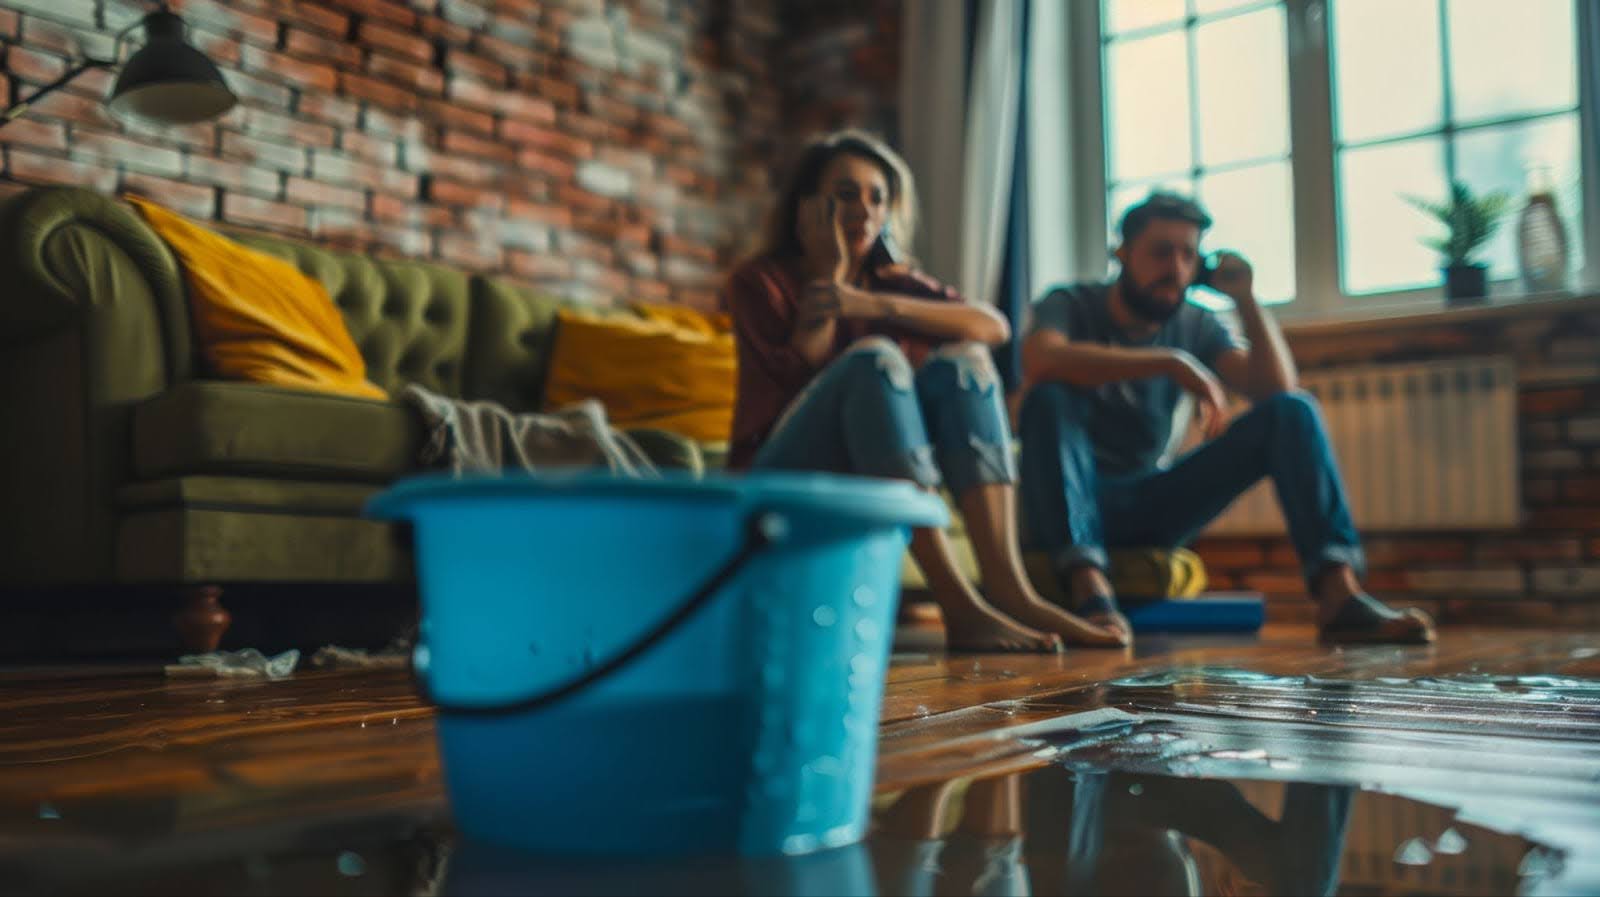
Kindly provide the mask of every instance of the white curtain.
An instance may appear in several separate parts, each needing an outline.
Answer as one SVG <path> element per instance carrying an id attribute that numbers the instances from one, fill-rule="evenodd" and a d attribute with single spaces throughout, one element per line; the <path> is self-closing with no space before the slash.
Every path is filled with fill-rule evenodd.
<path id="1" fill-rule="evenodd" d="M 1582 130 L 1583 207 L 1582 226 L 1586 255 L 1582 286 L 1587 289 L 1600 289 L 1600 132 L 1600 80 L 1600 5 L 1593 2 L 1579 2 L 1578 8 L 1581 121 L 1586 125 Z"/>
<path id="2" fill-rule="evenodd" d="M 913 250 L 929 273 L 958 287 L 968 298 L 992 303 L 998 290 L 1004 251 L 1021 82 L 1022 12 L 1019 0 L 974 0 L 977 9 L 970 74 L 964 71 L 968 45 L 966 3 L 949 0 L 912 0 L 904 6 L 901 96 L 901 145 L 923 198 L 922 228 Z"/>
<path id="3" fill-rule="evenodd" d="M 1044 1 L 1032 5 L 1029 33 L 1028 109 L 1028 183 L 1030 236 L 1030 295 L 1034 300 L 1053 285 L 1105 277 L 1109 264 L 1105 231 L 1106 201 L 1099 125 L 1101 88 L 1098 55 L 1080 51 L 1086 44 L 1081 35 L 1098 35 L 1098 3 Z"/>

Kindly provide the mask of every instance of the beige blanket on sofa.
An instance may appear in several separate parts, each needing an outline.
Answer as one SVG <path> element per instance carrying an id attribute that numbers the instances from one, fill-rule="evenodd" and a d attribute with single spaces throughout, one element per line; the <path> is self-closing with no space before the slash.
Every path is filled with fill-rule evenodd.
<path id="1" fill-rule="evenodd" d="M 634 440 L 609 425 L 604 408 L 598 401 L 583 401 L 553 413 L 514 413 L 494 402 L 453 399 L 412 384 L 405 387 L 400 398 L 420 413 L 426 435 L 417 460 L 424 469 L 446 469 L 455 474 L 560 468 L 604 468 L 620 476 L 654 476 L 657 470 Z"/>

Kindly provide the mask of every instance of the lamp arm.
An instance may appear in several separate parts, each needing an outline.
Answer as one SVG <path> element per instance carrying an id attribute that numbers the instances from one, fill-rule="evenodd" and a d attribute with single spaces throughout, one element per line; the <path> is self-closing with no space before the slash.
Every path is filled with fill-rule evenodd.
<path id="1" fill-rule="evenodd" d="M 55 80 L 45 85 L 25 99 L 15 104 L 0 114 L 0 128 L 27 112 L 34 103 L 46 95 L 59 89 L 88 70 L 102 68 L 114 68 L 116 63 L 110 60 L 85 59 Z"/>

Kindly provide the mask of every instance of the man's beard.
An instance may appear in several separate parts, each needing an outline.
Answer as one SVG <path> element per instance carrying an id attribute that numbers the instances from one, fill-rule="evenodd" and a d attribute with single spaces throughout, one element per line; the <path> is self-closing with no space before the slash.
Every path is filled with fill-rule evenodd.
<path id="1" fill-rule="evenodd" d="M 1159 325 L 1165 323 L 1175 315 L 1183 303 L 1182 297 L 1171 303 L 1136 285 L 1128 271 L 1124 268 L 1119 277 L 1119 290 L 1126 307 L 1136 316 L 1151 324 Z"/>

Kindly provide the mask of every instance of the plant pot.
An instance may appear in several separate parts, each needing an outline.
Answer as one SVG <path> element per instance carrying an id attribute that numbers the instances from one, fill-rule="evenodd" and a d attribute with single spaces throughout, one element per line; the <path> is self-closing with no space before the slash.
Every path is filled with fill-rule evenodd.
<path id="1" fill-rule="evenodd" d="M 1456 305 L 1481 304 L 1487 299 L 1487 265 L 1482 263 L 1462 265 L 1453 265 L 1442 269 L 1445 277 L 1445 292 L 1447 304 Z"/>

